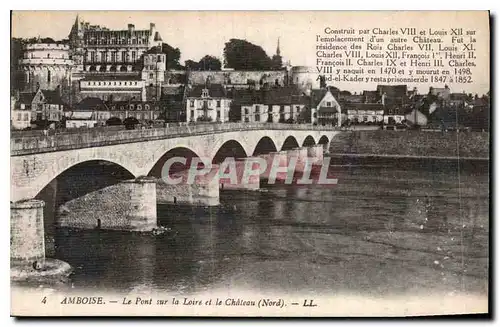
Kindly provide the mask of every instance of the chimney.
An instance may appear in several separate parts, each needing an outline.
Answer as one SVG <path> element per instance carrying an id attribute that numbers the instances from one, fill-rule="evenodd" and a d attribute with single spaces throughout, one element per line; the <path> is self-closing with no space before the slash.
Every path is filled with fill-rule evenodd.
<path id="1" fill-rule="evenodd" d="M 134 24 L 128 24 L 128 30 L 130 33 L 134 32 L 135 28 Z"/>
<path id="2" fill-rule="evenodd" d="M 155 23 L 150 23 L 150 35 L 153 35 L 153 31 L 155 30 Z"/>

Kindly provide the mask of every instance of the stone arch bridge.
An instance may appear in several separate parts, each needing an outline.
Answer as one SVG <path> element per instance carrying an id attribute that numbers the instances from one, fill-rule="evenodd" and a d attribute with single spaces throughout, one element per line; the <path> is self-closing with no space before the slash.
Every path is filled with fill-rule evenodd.
<path id="1" fill-rule="evenodd" d="M 107 162 L 125 169 L 131 178 L 72 199 L 57 207 L 57 225 L 78 228 L 96 228 L 141 231 L 148 231 L 157 227 L 156 207 L 157 203 L 182 200 L 188 203 L 196 203 L 193 197 L 215 199 L 218 205 L 219 179 L 207 186 L 193 185 L 182 186 L 162 185 L 161 179 L 145 178 L 141 176 L 159 177 L 154 175 L 154 169 L 168 154 L 177 149 L 184 149 L 203 160 L 216 160 L 236 153 L 242 158 L 255 156 L 276 155 L 288 161 L 289 154 L 309 156 L 309 150 L 323 158 L 323 151 L 328 148 L 331 141 L 339 131 L 333 128 L 309 125 L 228 123 L 221 124 L 178 125 L 152 129 L 130 130 L 110 128 L 68 131 L 51 135 L 38 131 L 11 134 L 11 261 L 26 268 L 45 258 L 45 212 L 49 206 L 39 196 L 46 188 L 52 188 L 51 194 L 57 194 L 58 176 L 78 165 L 99 161 Z M 83 183 L 87 183 L 84 175 L 79 177 Z"/>
<path id="2" fill-rule="evenodd" d="M 301 147 L 322 144 L 326 151 L 334 136 L 340 132 L 331 127 L 304 125 L 278 124 L 253 124 L 232 123 L 226 124 L 185 125 L 162 128 L 138 130 L 119 130 L 99 129 L 49 135 L 13 135 L 11 139 L 11 201 L 16 201 L 33 198 L 51 181 L 65 171 L 75 165 L 94 160 L 107 161 L 123 167 L 135 177 L 149 175 L 155 164 L 167 153 L 176 148 L 186 148 L 204 160 L 212 160 L 223 146 L 241 146 L 246 157 L 272 151 L 283 151 Z M 272 146 L 260 147 L 266 143 Z"/>

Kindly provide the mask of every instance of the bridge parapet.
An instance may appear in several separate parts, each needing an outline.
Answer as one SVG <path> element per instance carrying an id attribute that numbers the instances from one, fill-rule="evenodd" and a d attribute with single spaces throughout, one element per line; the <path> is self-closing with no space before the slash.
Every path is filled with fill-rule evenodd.
<path id="1" fill-rule="evenodd" d="M 281 130 L 334 131 L 339 129 L 332 126 L 317 126 L 301 124 L 257 123 L 222 123 L 220 124 L 187 124 L 157 128 L 140 129 L 132 130 L 123 130 L 100 128 L 83 130 L 79 133 L 71 132 L 56 132 L 55 134 L 39 135 L 17 133 L 11 135 L 11 156 L 17 156 L 22 155 L 75 149 L 110 145 L 145 141 L 180 137 L 240 131 L 269 130 Z"/>

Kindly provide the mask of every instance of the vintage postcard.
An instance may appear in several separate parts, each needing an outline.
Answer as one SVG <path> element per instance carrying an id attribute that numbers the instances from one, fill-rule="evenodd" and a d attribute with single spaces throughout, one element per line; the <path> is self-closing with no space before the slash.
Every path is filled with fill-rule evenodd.
<path id="1" fill-rule="evenodd" d="M 91 316 L 392 317 L 489 313 L 490 177 L 490 17 L 487 11 L 81 11 L 12 11 L 11 25 L 10 268 L 12 316 Z"/>

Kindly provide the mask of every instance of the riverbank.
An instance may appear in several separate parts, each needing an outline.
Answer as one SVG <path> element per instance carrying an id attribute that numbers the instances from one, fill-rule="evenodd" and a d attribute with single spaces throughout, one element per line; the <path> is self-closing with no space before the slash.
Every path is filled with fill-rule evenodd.
<path id="1" fill-rule="evenodd" d="M 443 159 L 448 160 L 456 159 L 489 160 L 489 133 L 479 132 L 462 132 L 458 133 L 452 132 L 443 133 L 439 132 L 415 131 L 386 131 L 378 130 L 376 131 L 350 131 L 337 135 L 331 144 L 330 149 L 330 153 L 334 156 L 365 157 L 382 157 L 405 158 L 409 159 L 415 158 Z"/>

